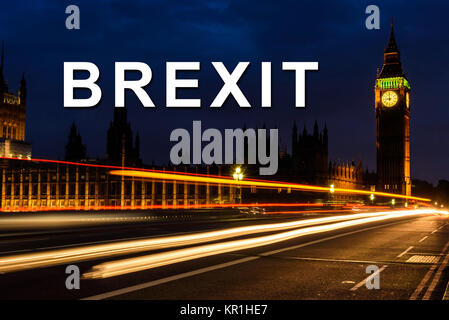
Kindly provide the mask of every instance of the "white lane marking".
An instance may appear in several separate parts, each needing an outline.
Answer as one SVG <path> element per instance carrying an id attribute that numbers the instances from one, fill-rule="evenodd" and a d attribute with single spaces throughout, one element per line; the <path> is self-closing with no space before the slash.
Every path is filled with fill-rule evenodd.
<path id="1" fill-rule="evenodd" d="M 449 281 L 448 284 L 446 286 L 445 292 L 442 300 L 449 300 Z"/>
<path id="2" fill-rule="evenodd" d="M 435 230 L 430 233 L 433 234 L 439 230 L 437 229 L 435 229 Z"/>
<path id="3" fill-rule="evenodd" d="M 448 224 L 446 223 L 444 224 L 437 229 L 438 230 L 439 230 L 446 226 Z"/>
<path id="4" fill-rule="evenodd" d="M 373 278 L 387 268 L 387 265 L 383 265 L 379 270 L 373 273 L 363 280 L 350 289 L 350 291 L 354 291 L 356 290 L 367 283 Z"/>
<path id="5" fill-rule="evenodd" d="M 431 296 L 440 280 L 442 276 L 443 271 L 449 263 L 449 252 L 440 266 L 437 271 L 432 282 L 431 283 L 424 296 L 423 295 L 423 300 L 430 300 Z"/>
<path id="6" fill-rule="evenodd" d="M 371 227 L 353 231 L 321 239 L 316 240 L 302 244 L 271 251 L 264 253 L 260 255 L 236 260 L 233 261 L 199 269 L 192 271 L 144 283 L 137 285 L 115 290 L 101 294 L 87 297 L 80 300 L 101 300 L 125 294 L 144 289 L 184 278 L 227 267 L 233 265 L 235 265 L 258 259 L 264 256 L 272 255 L 277 253 L 295 249 L 311 245 L 346 236 L 370 230 L 403 223 L 406 221 L 398 221 L 400 222 L 395 222 L 378 226 Z"/>
<path id="7" fill-rule="evenodd" d="M 434 264 L 433 264 L 426 274 L 417 287 L 412 295 L 409 299 L 412 300 L 416 300 L 423 289 L 427 282 L 430 278 L 437 266 L 437 263 L 436 263 Z"/>
<path id="8" fill-rule="evenodd" d="M 427 236 L 423 237 L 423 238 L 419 240 L 420 243 L 427 239 L 429 237 Z"/>
<path id="9" fill-rule="evenodd" d="M 380 264 L 381 262 L 376 261 L 356 260 L 336 259 L 324 258 L 320 258 L 300 257 L 280 256 L 280 258 L 292 260 L 296 260 L 315 261 L 334 262 L 356 263 L 359 264 Z"/>
<path id="10" fill-rule="evenodd" d="M 82 300 L 100 300 L 132 292 L 169 282 L 196 275 L 215 270 L 238 264 L 254 260 L 261 258 L 257 256 L 253 256 L 232 261 L 225 263 L 215 265 L 176 275 L 156 280 L 144 283 L 129 287 L 124 288 L 101 294 L 81 299 Z"/>
<path id="11" fill-rule="evenodd" d="M 410 297 L 409 299 L 412 300 L 416 300 L 424 288 L 426 284 L 429 280 L 437 267 L 438 263 L 437 261 L 435 264 L 433 264 L 419 284 L 418 286 Z M 449 242 L 447 242 L 441 253 L 445 253 L 447 248 L 449 247 Z"/>
<path id="12" fill-rule="evenodd" d="M 415 247 L 413 246 L 411 246 L 397 256 L 397 258 L 399 258 L 406 254 L 408 252 Z"/>

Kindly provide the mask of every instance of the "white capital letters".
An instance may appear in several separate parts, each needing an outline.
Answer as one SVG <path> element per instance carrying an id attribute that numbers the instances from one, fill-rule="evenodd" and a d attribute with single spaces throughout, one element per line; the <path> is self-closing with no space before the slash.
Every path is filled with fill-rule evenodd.
<path id="1" fill-rule="evenodd" d="M 179 70 L 191 70 L 200 70 L 200 62 L 166 62 L 166 107 L 201 107 L 201 99 L 176 99 L 176 92 L 177 88 L 198 88 L 198 79 L 176 79 L 176 72 Z"/>
<path id="2" fill-rule="evenodd" d="M 64 107 L 92 107 L 99 103 L 102 95 L 100 87 L 95 83 L 99 78 L 100 73 L 98 68 L 95 64 L 88 62 L 64 62 Z M 91 90 L 91 97 L 84 99 L 74 99 L 74 88 L 85 88 Z M 74 70 L 82 71 L 83 70 L 89 72 L 89 79 L 74 80 Z"/>
<path id="3" fill-rule="evenodd" d="M 129 89 L 133 91 L 139 99 L 144 107 L 154 107 L 154 104 L 149 96 L 143 88 L 145 86 L 149 84 L 152 78 L 152 73 L 151 69 L 147 64 L 140 62 L 115 62 L 115 107 L 125 107 L 125 89 Z M 125 75 L 126 71 L 141 71 L 142 77 L 138 80 L 125 80 Z"/>
<path id="4" fill-rule="evenodd" d="M 237 84 L 238 81 L 245 71 L 249 64 L 249 62 L 239 62 L 237 66 L 230 75 L 228 71 L 222 62 L 211 62 L 220 76 L 224 82 L 223 87 L 215 98 L 210 107 L 221 107 L 229 95 L 232 94 L 236 100 L 240 107 L 251 107 L 248 101 L 241 91 Z"/>
<path id="5" fill-rule="evenodd" d="M 264 107 L 271 107 L 271 62 L 262 62 L 262 73 L 261 71 L 262 76 L 261 85 L 262 89 L 261 106 Z"/>
<path id="6" fill-rule="evenodd" d="M 296 107 L 305 107 L 305 70 L 318 70 L 318 62 L 283 62 L 282 66 L 284 70 L 291 70 L 295 71 L 295 79 L 296 85 L 295 89 L 296 101 Z"/>

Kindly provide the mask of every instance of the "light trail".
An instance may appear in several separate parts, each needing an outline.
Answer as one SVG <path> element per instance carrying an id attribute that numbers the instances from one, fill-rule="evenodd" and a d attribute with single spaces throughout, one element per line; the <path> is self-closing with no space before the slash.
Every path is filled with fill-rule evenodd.
<path id="1" fill-rule="evenodd" d="M 129 205 L 123 206 L 118 205 L 112 206 L 78 206 L 56 207 L 20 207 L 13 209 L 0 209 L 1 212 L 22 212 L 45 211 L 51 212 L 52 211 L 78 211 L 87 210 L 91 211 L 110 210 L 142 210 L 165 209 L 196 209 L 219 208 L 231 208 L 254 207 L 322 207 L 326 206 L 333 207 L 342 207 L 342 205 L 334 204 L 312 203 L 225 203 L 221 204 L 168 204 L 136 206 Z M 382 209 L 386 207 L 378 207 Z M 369 208 L 375 208 L 374 206 Z"/>
<path id="2" fill-rule="evenodd" d="M 392 213 L 380 216 L 364 218 L 341 222 L 304 228 L 263 236 L 246 239 L 223 242 L 192 247 L 138 257 L 103 263 L 92 267 L 90 271 L 84 274 L 82 278 L 89 279 L 106 278 L 135 272 L 186 261 L 210 256 L 247 249 L 273 244 L 292 239 L 308 235 L 316 234 L 369 223 L 412 216 L 437 213 L 437 210 L 411 210 L 398 213 Z"/>
<path id="3" fill-rule="evenodd" d="M 295 214 L 314 213 L 322 213 L 341 212 L 348 212 L 348 209 L 342 209 L 338 210 L 309 210 L 291 211 L 276 211 L 264 212 L 263 214 L 269 215 L 272 214 Z"/>
<path id="4" fill-rule="evenodd" d="M 388 197 L 430 202 L 430 199 L 391 193 L 379 192 L 354 189 L 350 189 L 326 187 L 280 182 L 257 180 L 231 180 L 221 177 L 211 177 L 199 176 L 181 175 L 177 173 L 156 172 L 152 172 L 133 170 L 112 170 L 109 174 L 120 176 L 144 178 L 149 179 L 168 180 L 190 182 L 218 184 L 224 184 L 247 187 L 254 186 L 270 188 L 280 188 L 304 191 L 321 192 L 331 192 L 331 188 L 334 193 L 347 193 L 369 195 L 373 194 L 379 196 Z"/>
<path id="5" fill-rule="evenodd" d="M 50 163 L 57 164 L 62 164 L 78 166 L 103 168 L 112 169 L 110 173 L 116 175 L 158 179 L 167 180 L 188 181 L 202 183 L 212 183 L 233 185 L 246 186 L 258 186 L 264 188 L 290 188 L 296 190 L 319 192 L 330 192 L 331 188 L 327 187 L 307 185 L 256 179 L 248 179 L 236 181 L 231 177 L 191 173 L 174 171 L 156 170 L 152 169 L 125 167 L 80 163 L 56 160 L 42 159 L 23 159 L 7 157 L 0 157 L 0 159 Z M 337 193 L 349 193 L 365 195 L 369 195 L 373 194 L 379 196 L 430 202 L 432 199 L 389 193 L 354 189 L 336 188 L 331 189 Z"/>
<path id="6" fill-rule="evenodd" d="M 385 212 L 375 212 L 354 214 L 294 221 L 281 223 L 256 225 L 203 232 L 191 234 L 175 236 L 168 236 L 155 238 L 124 241 L 107 244 L 102 244 L 37 252 L 0 257 L 0 273 L 10 272 L 40 267 L 46 267 L 59 264 L 77 261 L 82 261 L 112 256 L 180 246 L 199 244 L 207 242 L 216 241 L 234 237 L 249 235 L 257 233 L 281 231 L 295 228 L 315 225 L 319 224 L 389 215 L 395 215 L 402 214 L 395 211 L 387 211 Z"/>

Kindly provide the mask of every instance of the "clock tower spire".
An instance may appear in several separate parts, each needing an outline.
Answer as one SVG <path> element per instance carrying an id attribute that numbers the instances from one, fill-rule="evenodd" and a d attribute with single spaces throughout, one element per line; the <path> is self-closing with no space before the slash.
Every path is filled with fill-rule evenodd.
<path id="1" fill-rule="evenodd" d="M 377 75 L 375 86 L 375 109 L 377 129 L 377 166 L 378 184 L 377 188 L 382 191 L 411 195 L 410 166 L 410 136 L 409 131 L 410 109 L 410 85 L 402 69 L 400 54 L 395 37 L 393 21 L 392 21 L 389 41 L 384 51 L 384 63 L 381 70 Z"/>

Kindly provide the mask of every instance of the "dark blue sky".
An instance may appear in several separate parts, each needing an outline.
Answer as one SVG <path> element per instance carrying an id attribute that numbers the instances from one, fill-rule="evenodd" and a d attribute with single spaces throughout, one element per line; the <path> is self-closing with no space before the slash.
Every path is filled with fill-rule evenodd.
<path id="1" fill-rule="evenodd" d="M 5 73 L 11 91 L 17 92 L 22 70 L 26 73 L 28 85 L 27 137 L 33 144 L 33 157 L 63 158 L 69 126 L 75 119 L 91 157 L 104 157 L 106 132 L 113 114 L 114 99 L 114 61 L 140 61 L 148 63 L 153 71 L 153 79 L 147 90 L 158 108 L 145 110 L 131 94 L 128 98 L 128 113 L 134 129 L 141 134 L 141 155 L 146 163 L 168 161 L 170 147 L 169 133 L 177 127 L 191 128 L 192 120 L 203 120 L 203 127 L 231 128 L 241 127 L 244 122 L 250 127 L 261 126 L 265 122 L 268 127 L 279 126 L 282 144 L 289 144 L 293 119 L 301 129 L 305 123 L 311 131 L 315 119 L 322 126 L 326 121 L 329 130 L 330 160 L 362 160 L 365 166 L 375 170 L 375 144 L 374 83 L 377 69 L 382 66 L 384 48 L 388 40 L 391 16 L 395 19 L 396 38 L 401 52 L 403 67 L 412 86 L 411 107 L 412 177 L 425 179 L 434 182 L 441 178 L 449 179 L 449 148 L 448 63 L 449 51 L 447 14 L 449 6 L 445 1 L 376 1 L 381 13 L 381 30 L 365 29 L 365 7 L 373 2 L 348 0 L 334 1 L 53 1 L 4 1 L 0 13 L 0 38 L 6 41 Z M 77 110 L 63 108 L 62 72 L 64 61 L 92 61 L 101 69 L 102 103 L 96 108 Z M 203 105 L 202 109 L 166 109 L 165 104 L 165 61 L 201 61 L 201 72 L 197 73 L 201 89 L 181 93 L 181 97 L 201 97 Z M 223 61 L 231 71 L 238 61 L 250 61 L 251 65 L 240 82 L 240 87 L 253 106 L 252 110 L 241 110 L 231 98 L 220 110 L 212 110 L 208 107 L 223 84 L 210 61 Z M 307 109 L 294 108 L 294 73 L 281 71 L 281 61 L 318 61 L 321 70 L 307 75 Z M 269 110 L 260 108 L 260 61 L 271 61 L 273 65 L 273 107 Z M 65 6 L 77 3 L 81 12 L 81 30 L 65 29 Z"/>

